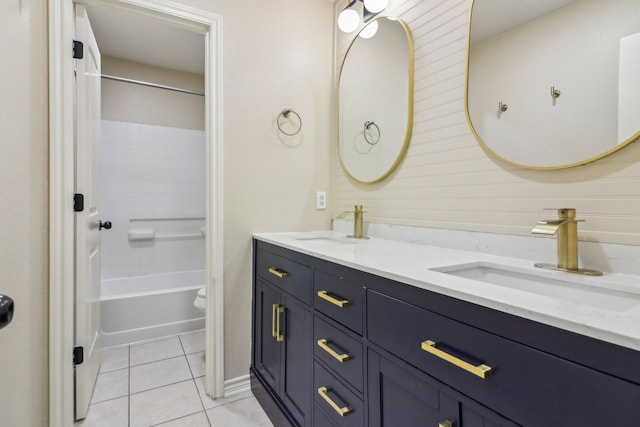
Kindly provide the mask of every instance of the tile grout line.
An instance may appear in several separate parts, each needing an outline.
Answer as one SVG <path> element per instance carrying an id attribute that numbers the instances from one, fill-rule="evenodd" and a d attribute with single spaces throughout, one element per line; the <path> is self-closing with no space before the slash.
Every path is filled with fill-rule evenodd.
<path id="1" fill-rule="evenodd" d="M 161 385 L 156 386 L 151 388 L 130 393 L 130 395 L 136 395 L 159 389 L 170 386 L 183 383 L 189 382 L 194 380 L 194 378 L 187 378 L 185 379 L 184 379 L 169 383 Z"/>
<path id="2" fill-rule="evenodd" d="M 177 418 L 164 421 L 163 422 L 151 425 L 150 427 L 160 427 L 165 424 L 174 422 L 174 421 L 182 419 L 195 415 L 199 414 L 204 411 L 199 411 L 193 413 L 184 415 Z M 205 411 L 205 415 L 206 417 L 206 413 Z"/>
<path id="3" fill-rule="evenodd" d="M 172 356 L 161 359 L 151 361 L 138 364 L 131 366 L 131 368 L 135 368 L 140 367 L 151 364 L 165 361 L 173 359 L 177 359 L 181 357 L 187 357 L 184 355 L 179 355 L 175 356 Z M 188 364 L 188 359 L 187 362 Z"/>
<path id="4" fill-rule="evenodd" d="M 203 402 L 202 397 L 196 383 L 196 380 L 194 376 L 193 370 L 189 361 L 185 347 L 180 334 L 178 334 L 178 339 L 182 348 L 184 355 L 184 357 L 192 377 L 191 380 L 195 388 L 199 398 L 201 405 L 203 411 L 209 425 L 211 427 L 211 424 Z"/>
<path id="5" fill-rule="evenodd" d="M 185 354 L 185 359 L 189 368 L 192 377 L 192 381 L 197 393 L 205 416 L 210 427 L 211 427 L 211 422 L 203 401 L 203 399 L 197 386 L 195 376 L 187 355 L 182 339 L 180 334 L 178 334 L 178 338 L 181 345 Z M 190 353 L 193 354 L 195 353 Z"/>
<path id="6" fill-rule="evenodd" d="M 132 366 L 132 355 L 133 349 L 131 344 L 126 345 L 127 364 L 122 368 L 100 373 L 111 373 L 127 369 L 126 375 L 127 379 L 127 426 L 131 427 L 132 419 L 132 395 L 184 382 L 191 380 L 200 400 L 202 410 L 176 418 L 177 419 L 185 418 L 191 416 L 204 412 L 207 421 L 207 425 L 211 427 L 212 424 L 206 409 L 202 395 L 201 395 L 196 382 L 202 376 L 196 377 L 194 372 L 194 368 L 189 360 L 188 355 L 198 354 L 203 352 L 197 351 L 187 354 L 184 343 L 179 333 L 175 335 L 181 347 L 183 360 L 186 362 L 189 369 L 190 378 L 183 380 L 141 391 L 136 393 L 132 393 L 132 368 L 158 362 L 174 359 L 177 359 L 181 356 L 173 356 L 158 360 L 142 363 L 138 365 Z M 123 396 L 105 400 L 97 403 L 102 403 L 107 401 L 121 399 Z M 175 420 L 168 420 L 162 423 L 174 421 Z"/>

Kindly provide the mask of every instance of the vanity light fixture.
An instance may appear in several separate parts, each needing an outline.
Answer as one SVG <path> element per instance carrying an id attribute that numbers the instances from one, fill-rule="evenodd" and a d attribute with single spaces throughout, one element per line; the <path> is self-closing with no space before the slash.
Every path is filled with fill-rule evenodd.
<path id="1" fill-rule="evenodd" d="M 368 39 L 374 36 L 377 32 L 379 25 L 377 20 L 371 22 L 364 27 L 359 33 L 359 37 L 366 39 Z"/>
<path id="2" fill-rule="evenodd" d="M 338 26 L 342 32 L 350 33 L 353 32 L 358 26 L 360 22 L 359 16 L 357 12 L 353 9 L 350 8 L 355 5 L 358 0 L 352 0 L 342 12 L 338 15 Z"/>
<path id="3" fill-rule="evenodd" d="M 364 0 L 365 9 L 374 14 L 380 13 L 382 11 L 386 8 L 388 4 L 388 0 Z"/>
<path id="4" fill-rule="evenodd" d="M 356 30 L 360 24 L 360 18 L 357 11 L 352 8 L 359 2 L 363 4 L 362 9 L 363 18 L 362 22 L 366 23 L 379 13 L 385 9 L 388 3 L 388 0 L 352 0 L 341 12 L 338 17 L 338 26 L 342 32 L 350 33 Z M 371 33 L 366 38 L 372 37 L 375 31 L 370 29 Z"/>

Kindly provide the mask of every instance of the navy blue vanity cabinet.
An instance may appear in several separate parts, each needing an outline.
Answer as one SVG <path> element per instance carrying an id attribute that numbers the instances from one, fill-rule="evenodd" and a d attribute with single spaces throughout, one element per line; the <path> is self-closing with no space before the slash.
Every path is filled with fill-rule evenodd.
<path id="1" fill-rule="evenodd" d="M 331 370 L 338 377 L 352 386 L 358 393 L 363 393 L 364 389 L 364 347 L 361 338 L 349 333 L 338 325 L 332 324 L 319 316 L 314 316 L 314 352 L 315 358 L 321 362 Z"/>
<path id="2" fill-rule="evenodd" d="M 426 374 L 390 355 L 384 356 L 370 349 L 368 353 L 368 377 L 369 427 L 420 427 L 424 426 L 457 427 L 517 427 L 518 425 L 483 407 L 447 387 Z"/>
<path id="3" fill-rule="evenodd" d="M 640 426 L 640 352 L 520 317 L 262 242 L 255 242 L 254 249 L 253 341 L 251 375 L 253 392 L 276 426 L 351 427 L 503 427 L 560 425 L 564 427 Z"/>
<path id="4" fill-rule="evenodd" d="M 312 313 L 309 306 L 311 287 L 311 269 L 307 265 L 263 248 L 258 243 L 254 273 L 254 295 L 252 367 L 251 371 L 253 391 L 276 426 L 312 426 L 312 395 L 311 390 L 313 367 L 313 353 L 312 338 L 313 332 Z"/>
<path id="5" fill-rule="evenodd" d="M 367 294 L 367 323 L 369 340 L 443 383 L 477 402 L 518 423 L 527 426 L 556 425 L 582 427 L 609 425 L 640 425 L 640 386 L 632 383 L 504 338 L 436 313 L 417 307 L 411 303 L 370 290 Z M 612 361 L 607 354 L 602 354 L 602 363 L 606 364 Z"/>
<path id="6" fill-rule="evenodd" d="M 330 273 L 316 265 L 314 272 L 314 280 L 313 303 L 315 311 L 314 322 L 314 354 L 315 358 L 313 387 L 315 403 L 314 414 L 314 425 L 331 425 L 337 427 L 365 427 L 366 421 L 364 394 L 365 359 L 364 345 L 362 336 L 365 294 L 365 289 L 357 276 L 348 279 L 340 273 L 345 272 L 351 275 L 352 270 L 340 268 L 334 265 L 329 266 Z"/>
<path id="7" fill-rule="evenodd" d="M 333 274 L 317 269 L 314 272 L 314 282 L 313 303 L 315 310 L 323 314 L 356 333 L 362 336 L 363 328 L 363 312 L 365 295 L 362 281 L 357 278 L 354 280 L 350 280 L 339 273 L 343 272 L 352 274 L 354 270 L 337 268 L 337 266 L 332 266 Z"/>
<path id="8" fill-rule="evenodd" d="M 256 319 L 256 333 L 254 349 L 254 367 L 261 375 L 263 380 L 275 391 L 279 389 L 281 374 L 281 351 L 282 345 L 272 333 L 276 330 L 274 318 L 276 308 L 281 304 L 281 293 L 272 286 L 258 278 L 255 289 Z"/>

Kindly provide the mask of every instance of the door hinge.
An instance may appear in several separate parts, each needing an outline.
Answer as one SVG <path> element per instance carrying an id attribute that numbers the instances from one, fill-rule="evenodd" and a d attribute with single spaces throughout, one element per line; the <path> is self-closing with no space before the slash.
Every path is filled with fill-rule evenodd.
<path id="1" fill-rule="evenodd" d="M 73 43 L 73 58 L 76 59 L 83 59 L 84 55 L 83 43 L 80 41 L 74 40 Z"/>
<path id="2" fill-rule="evenodd" d="M 73 349 L 73 364 L 75 365 L 79 365 L 83 363 L 84 359 L 84 351 L 82 346 L 78 346 Z"/>
<path id="3" fill-rule="evenodd" d="M 84 209 L 84 195 L 80 193 L 76 193 L 75 195 L 74 193 L 74 212 L 82 212 Z"/>

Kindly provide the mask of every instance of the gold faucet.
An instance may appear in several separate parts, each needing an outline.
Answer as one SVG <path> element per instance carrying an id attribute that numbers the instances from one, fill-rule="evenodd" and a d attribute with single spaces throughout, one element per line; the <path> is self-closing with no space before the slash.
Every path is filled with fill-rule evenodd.
<path id="1" fill-rule="evenodd" d="M 535 264 L 536 267 L 569 272 L 586 275 L 598 276 L 602 275 L 602 272 L 594 270 L 578 268 L 578 252 L 577 223 L 585 221 L 575 219 L 576 214 L 576 210 L 572 208 L 562 208 L 558 210 L 558 218 L 553 220 L 543 220 L 538 222 L 531 231 L 532 234 L 557 235 L 557 265 L 540 263 Z"/>
<path id="2" fill-rule="evenodd" d="M 363 217 L 365 212 L 362 205 L 355 205 L 354 215 L 354 234 L 346 237 L 361 239 L 367 239 L 369 238 L 363 235 L 363 222 L 364 224 Z"/>

